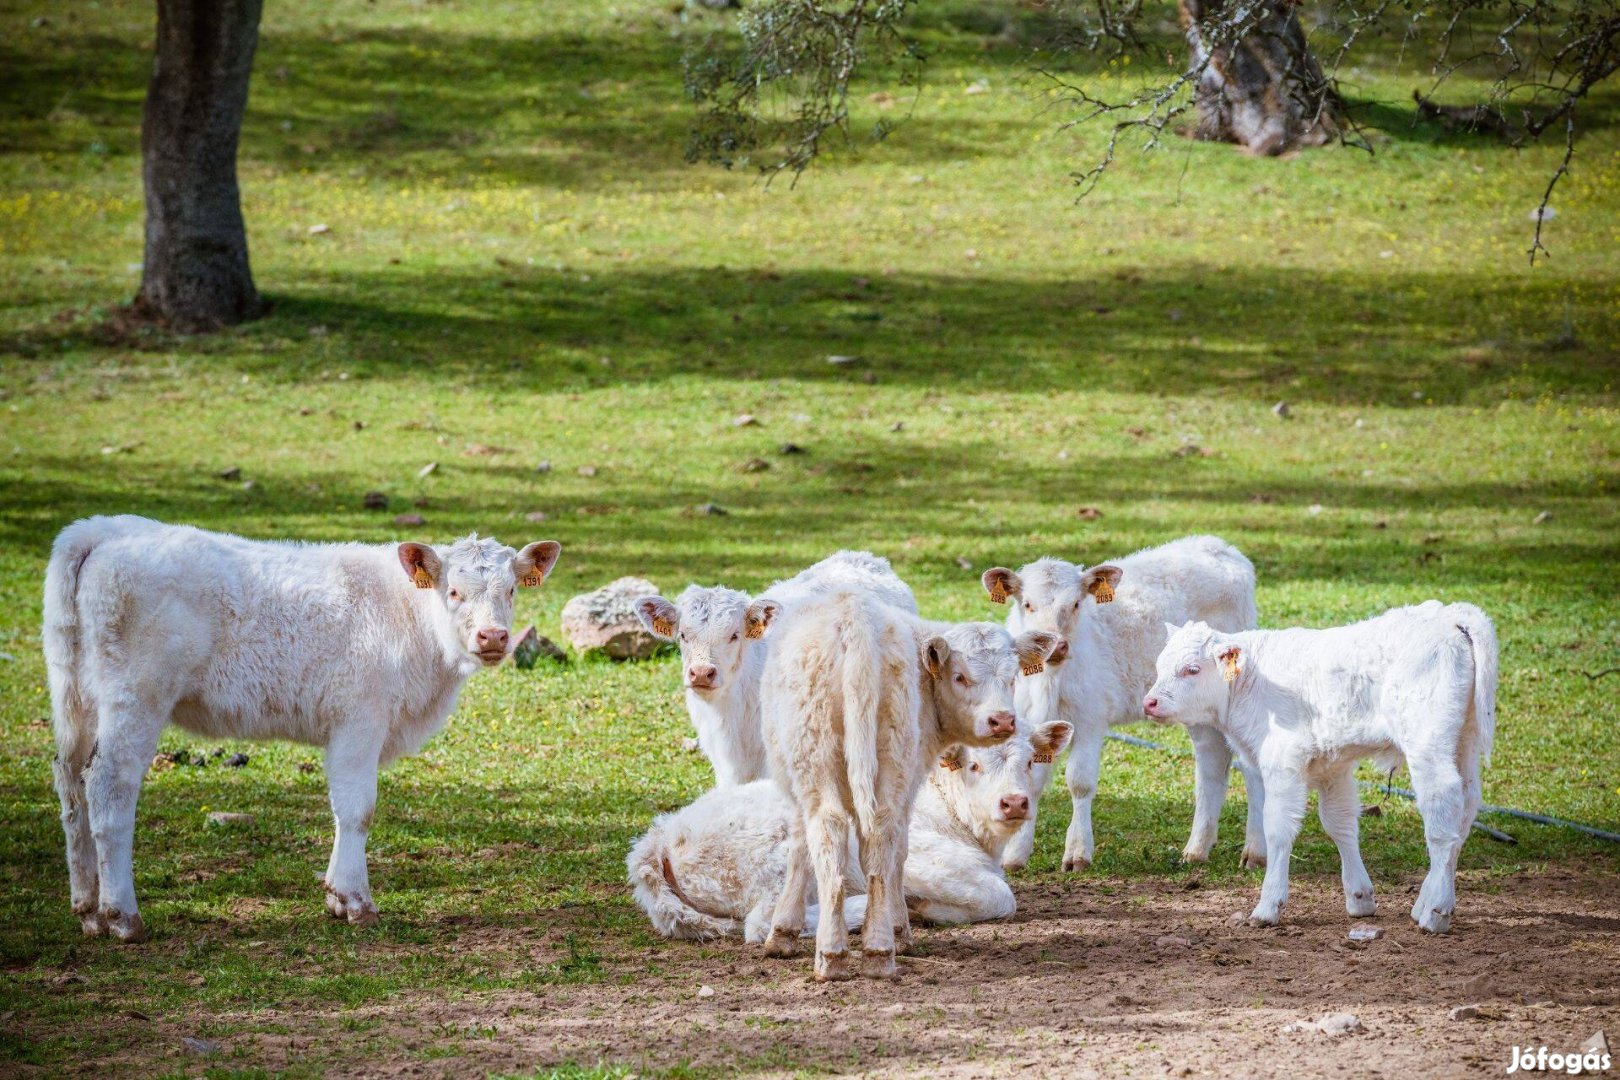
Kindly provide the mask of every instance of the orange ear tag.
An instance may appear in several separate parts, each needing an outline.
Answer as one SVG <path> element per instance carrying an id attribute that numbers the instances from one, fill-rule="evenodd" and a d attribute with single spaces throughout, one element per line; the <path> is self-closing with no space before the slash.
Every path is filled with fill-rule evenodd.
<path id="1" fill-rule="evenodd" d="M 747 622 L 745 630 L 745 636 L 750 639 L 759 639 L 764 636 L 766 628 L 764 623 L 750 617 Z"/>
<path id="2" fill-rule="evenodd" d="M 418 566 L 414 569 L 413 576 L 413 581 L 416 587 L 420 589 L 430 589 L 434 587 L 434 583 L 430 574 L 422 566 Z"/>
<path id="3" fill-rule="evenodd" d="M 942 758 L 939 763 L 942 768 L 953 772 L 961 770 L 962 766 L 959 758 L 955 757 Z"/>
<path id="4" fill-rule="evenodd" d="M 1024 675 L 1032 675 L 1045 670 L 1045 663 L 1037 658 L 1021 664 L 1021 670 Z"/>
<path id="5" fill-rule="evenodd" d="M 1054 755 L 1050 752 L 1038 752 L 1033 755 L 1032 760 L 1035 763 L 1052 763 L 1054 760 Z"/>
<path id="6" fill-rule="evenodd" d="M 1115 595 L 1113 588 L 1106 578 L 1098 580 L 1093 593 L 1094 600 L 1098 604 L 1112 603 Z"/>
<path id="7" fill-rule="evenodd" d="M 653 620 L 653 628 L 655 633 L 664 638 L 673 638 L 675 631 L 674 625 L 666 617 L 660 616 L 656 616 Z"/>
<path id="8" fill-rule="evenodd" d="M 539 587 L 544 582 L 544 577 L 539 571 L 532 571 L 519 577 L 519 584 L 524 587 Z"/>
<path id="9" fill-rule="evenodd" d="M 989 599 L 994 603 L 1001 604 L 1005 604 L 1009 594 L 1002 579 L 996 578 L 989 587 Z"/>
<path id="10" fill-rule="evenodd" d="M 1224 682 L 1231 683 L 1235 681 L 1240 673 L 1236 657 L 1231 655 L 1221 657 L 1221 663 Z"/>

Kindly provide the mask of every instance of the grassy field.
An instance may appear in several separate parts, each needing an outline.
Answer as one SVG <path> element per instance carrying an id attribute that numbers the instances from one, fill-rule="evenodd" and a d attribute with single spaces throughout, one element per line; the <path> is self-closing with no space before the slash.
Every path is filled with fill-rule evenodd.
<path id="1" fill-rule="evenodd" d="M 384 924 L 361 934 L 323 918 L 316 880 L 331 838 L 316 750 L 244 744 L 248 766 L 180 766 L 150 776 L 141 803 L 136 879 L 154 942 L 134 949 L 81 940 L 67 904 L 39 633 L 41 577 L 54 532 L 82 514 L 132 512 L 260 537 L 448 540 L 475 528 L 511 543 L 554 537 L 566 548 L 556 576 L 518 612 L 550 634 L 568 596 L 623 574 L 757 588 L 845 545 L 886 553 L 936 617 L 992 618 L 977 572 L 1051 553 L 1089 562 L 1198 530 L 1229 538 L 1256 562 L 1262 624 L 1332 624 L 1429 597 L 1477 602 L 1497 620 L 1503 651 L 1499 734 L 1486 801 L 1620 828 L 1620 680 L 1587 677 L 1620 664 L 1620 393 L 1620 95 L 1605 89 L 1546 232 L 1553 259 L 1529 267 L 1530 217 L 1561 148 L 1510 149 L 1414 122 L 1408 95 L 1423 73 L 1383 42 L 1345 74 L 1377 153 L 1332 148 L 1267 162 L 1180 140 L 1121 162 L 1096 193 L 1077 204 L 1067 176 L 1101 148 L 1100 129 L 1063 130 L 1029 64 L 1024 9 L 962 2 L 923 5 L 928 84 L 915 105 L 876 83 L 861 88 L 860 115 L 904 119 L 888 142 L 841 151 L 793 186 L 680 163 L 690 111 L 680 96 L 680 52 L 716 24 L 659 3 L 273 2 L 267 5 L 240 167 L 255 273 L 273 314 L 239 330 L 194 340 L 107 330 L 105 316 L 134 293 L 141 251 L 138 127 L 153 28 L 150 3 L 2 3 L 0 10 L 0 751 L 0 1073 L 252 1073 L 269 1041 L 294 1040 L 278 1067 L 301 1073 L 478 1063 L 477 1030 L 425 1024 L 407 1037 L 374 1010 L 591 984 L 656 985 L 694 948 L 658 942 L 622 886 L 624 852 L 652 815 L 704 790 L 707 766 L 679 748 L 687 727 L 671 660 L 498 671 L 475 677 L 447 731 L 383 778 L 370 864 Z M 1057 873 L 1067 800 L 1048 800 L 1030 880 L 1083 895 L 1124 881 L 1257 883 L 1237 870 L 1242 792 L 1229 803 L 1215 863 L 1195 873 L 1174 865 L 1191 811 L 1191 764 L 1111 744 L 1097 804 L 1098 865 L 1082 877 Z M 1473 839 L 1462 855 L 1469 888 L 1555 866 L 1612 876 L 1616 849 L 1566 831 L 1495 819 L 1518 846 Z M 1379 888 L 1421 868 L 1420 820 L 1396 801 L 1362 833 Z M 1337 860 L 1313 819 L 1296 851 L 1296 877 L 1335 889 Z M 563 1076 L 729 1071 L 627 1060 L 557 1064 Z M 251 827 L 205 828 L 207 810 L 250 811 Z M 816 1070 L 825 1062 L 737 1061 L 744 1071 Z M 291 1021 L 315 1006 L 355 1009 L 349 1020 Z M 413 509 L 427 524 L 401 537 L 392 516 Z M 212 1056 L 187 1052 L 182 1035 L 220 1042 Z M 1076 78 L 1120 78 L 1070 58 Z M 390 496 L 386 512 L 361 508 L 369 490 Z"/>

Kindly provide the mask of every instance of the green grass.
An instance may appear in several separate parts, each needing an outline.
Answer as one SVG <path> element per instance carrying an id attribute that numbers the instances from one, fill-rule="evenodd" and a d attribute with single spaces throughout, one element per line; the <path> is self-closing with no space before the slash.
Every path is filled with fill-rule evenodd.
<path id="1" fill-rule="evenodd" d="M 847 544 L 887 553 L 934 616 L 991 618 L 976 572 L 1050 552 L 1091 562 L 1197 530 L 1226 536 L 1257 563 L 1264 624 L 1331 624 L 1430 597 L 1477 602 L 1497 619 L 1503 650 L 1499 733 L 1487 801 L 1620 826 L 1620 684 L 1583 675 L 1619 665 L 1620 142 L 1605 89 L 1547 231 L 1552 261 L 1528 267 L 1529 219 L 1559 148 L 1509 149 L 1412 123 L 1408 92 L 1422 77 L 1384 41 L 1352 73 L 1377 154 L 1332 148 L 1268 162 L 1178 140 L 1125 161 L 1082 203 L 1065 178 L 1100 148 L 1100 129 L 1058 131 L 1018 35 L 967 2 L 924 7 L 929 87 L 889 142 L 838 154 L 793 186 L 681 164 L 680 50 L 713 23 L 679 21 L 666 4 L 269 3 L 243 144 L 242 179 L 255 271 L 272 316 L 215 337 L 107 336 L 101 318 L 133 292 L 142 251 L 137 129 L 152 27 L 149 3 L 0 6 L 0 713 L 0 962 L 0 1060 L 54 1070 L 95 1060 L 113 1071 L 257 1069 L 250 1056 L 187 1060 L 177 1040 L 270 1031 L 303 1002 L 369 1008 L 429 996 L 660 977 L 675 947 L 656 942 L 621 887 L 626 847 L 651 816 L 702 791 L 708 770 L 678 748 L 686 726 L 672 662 L 498 671 L 475 678 L 447 732 L 384 776 L 370 858 L 384 925 L 360 935 L 323 919 L 315 879 L 331 838 L 316 750 L 252 745 L 247 768 L 181 767 L 150 776 L 141 802 L 136 881 L 156 942 L 136 950 L 80 940 L 67 906 L 38 633 L 41 578 L 52 535 L 77 515 L 128 511 L 261 537 L 397 539 L 392 515 L 416 507 L 439 542 L 475 528 L 512 543 L 553 536 L 566 548 L 557 576 L 518 612 L 550 634 L 568 596 L 622 574 L 759 587 Z M 1191 807 L 1190 766 L 1110 744 L 1098 804 L 1098 877 L 1174 877 Z M 1497 820 L 1520 844 L 1469 843 L 1462 865 L 1480 877 L 1557 862 L 1612 872 L 1614 851 L 1565 831 Z M 1380 888 L 1421 869 L 1421 823 L 1401 804 L 1362 825 Z M 358 1013 L 352 1025 L 316 1033 L 305 1072 L 405 1052 Z M 1054 877 L 1068 811 L 1061 796 L 1047 802 L 1033 876 Z M 1232 799 L 1211 878 L 1234 881 L 1243 805 Z M 1313 824 L 1299 845 L 1296 873 L 1334 875 L 1333 849 Z M 205 829 L 208 808 L 256 813 L 248 828 Z M 463 1052 L 454 1032 L 424 1036 L 416 1055 Z M 875 83 L 860 93 L 862 120 L 886 114 Z M 369 489 L 391 496 L 386 513 L 361 509 Z M 612 1063 L 554 1075 L 619 1075 Z M 95 1024 L 109 1010 L 155 1018 Z"/>

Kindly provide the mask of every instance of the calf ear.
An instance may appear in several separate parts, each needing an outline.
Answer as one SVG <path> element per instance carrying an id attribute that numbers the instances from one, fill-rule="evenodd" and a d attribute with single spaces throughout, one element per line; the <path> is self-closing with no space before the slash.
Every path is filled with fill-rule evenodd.
<path id="1" fill-rule="evenodd" d="M 1216 656 L 1221 666 L 1223 679 L 1226 683 L 1231 683 L 1239 677 L 1241 667 L 1242 651 L 1237 645 L 1217 645 Z"/>
<path id="2" fill-rule="evenodd" d="M 1081 578 L 1082 588 L 1093 597 L 1096 603 L 1101 604 L 1113 602 L 1114 593 L 1123 575 L 1123 571 L 1118 567 L 1111 564 L 1103 564 L 1087 569 Z"/>
<path id="3" fill-rule="evenodd" d="M 953 746 L 946 749 L 939 757 L 938 763 L 941 768 L 951 772 L 960 771 L 963 767 L 961 756 L 962 752 L 960 746 Z"/>
<path id="4" fill-rule="evenodd" d="M 526 587 L 537 587 L 541 585 L 556 563 L 561 553 L 561 545 L 555 541 L 548 540 L 529 544 L 520 551 L 514 561 L 513 566 L 519 585 Z"/>
<path id="5" fill-rule="evenodd" d="M 398 544 L 397 556 L 405 572 L 419 589 L 430 589 L 436 587 L 442 568 L 441 561 L 431 546 L 414 542 Z"/>
<path id="6" fill-rule="evenodd" d="M 922 650 L 922 657 L 924 665 L 931 676 L 937 678 L 942 675 L 951 655 L 951 647 L 944 638 L 935 636 L 924 643 Z"/>
<path id="7" fill-rule="evenodd" d="M 998 604 L 1005 604 L 1010 596 L 1018 596 L 1021 591 L 1021 581 L 1016 573 L 1006 567 L 994 567 L 984 572 L 981 578 L 982 583 L 988 594 L 991 601 Z"/>
<path id="8" fill-rule="evenodd" d="M 781 611 L 781 604 L 773 600 L 758 598 L 751 602 L 745 613 L 745 636 L 750 639 L 759 639 L 764 637 Z"/>
<path id="9" fill-rule="evenodd" d="M 1036 752 L 1034 761 L 1048 764 L 1068 745 L 1073 733 L 1073 726 L 1066 721 L 1051 721 L 1039 726 L 1033 734 L 1032 741 Z"/>
<path id="10" fill-rule="evenodd" d="M 639 620 L 655 636 L 665 640 L 672 640 L 676 635 L 679 619 L 678 611 L 670 602 L 660 595 L 652 595 L 639 598 L 635 603 L 635 611 Z"/>
<path id="11" fill-rule="evenodd" d="M 1043 671 L 1047 661 L 1066 641 L 1062 636 L 1040 631 L 1028 631 L 1015 638 L 1014 647 L 1023 675 L 1030 675 Z"/>

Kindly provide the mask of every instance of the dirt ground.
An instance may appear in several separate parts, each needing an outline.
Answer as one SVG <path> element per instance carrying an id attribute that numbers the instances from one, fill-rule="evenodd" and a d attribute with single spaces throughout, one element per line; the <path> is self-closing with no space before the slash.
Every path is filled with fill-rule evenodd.
<path id="1" fill-rule="evenodd" d="M 295 1065 L 328 1040 L 358 1040 L 354 1056 L 340 1054 L 329 1075 L 439 1077 L 530 1071 L 563 1062 L 770 1076 L 806 1071 L 883 1076 L 1005 1077 L 1009 1076 L 1432 1077 L 1503 1075 L 1515 1044 L 1574 1051 L 1601 1029 L 1620 1041 L 1620 879 L 1558 870 L 1460 884 L 1459 918 L 1449 938 L 1422 936 L 1405 915 L 1419 878 L 1381 896 L 1380 915 L 1368 921 L 1386 931 L 1376 942 L 1352 944 L 1335 879 L 1297 880 L 1284 927 L 1262 931 L 1229 920 L 1254 902 L 1254 887 L 1079 881 L 1025 883 L 1015 921 L 953 929 L 924 929 L 897 985 L 866 981 L 823 986 L 808 979 L 809 960 L 766 961 L 742 943 L 682 944 L 616 957 L 609 942 L 598 943 L 611 976 L 604 981 L 455 998 L 398 999 L 367 1008 L 252 1014 L 260 1033 L 228 1038 L 231 1065 L 274 1069 Z M 1366 1030 L 1340 1037 L 1288 1027 L 1335 1012 L 1351 1012 Z M 1451 1009 L 1477 1004 L 1477 1019 L 1450 1020 Z M 150 1065 L 183 1069 L 201 1064 L 171 1057 Z"/>

